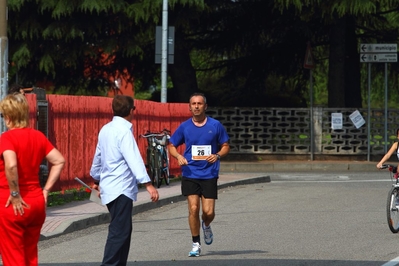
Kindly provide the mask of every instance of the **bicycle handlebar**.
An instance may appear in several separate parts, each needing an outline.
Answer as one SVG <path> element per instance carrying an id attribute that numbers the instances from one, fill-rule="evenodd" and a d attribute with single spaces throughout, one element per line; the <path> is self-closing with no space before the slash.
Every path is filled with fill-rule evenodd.
<path id="1" fill-rule="evenodd" d="M 148 138 L 151 137 L 162 137 L 166 135 L 166 136 L 170 136 L 170 130 L 166 129 L 163 129 L 162 132 L 156 133 L 155 133 L 148 131 L 144 134 L 140 135 L 140 137 Z"/>
<path id="2" fill-rule="evenodd" d="M 157 133 L 150 133 L 141 135 L 139 136 L 141 137 L 147 138 L 152 137 L 161 137 L 165 136 L 165 134 Z"/>
<path id="3" fill-rule="evenodd" d="M 386 169 L 388 168 L 390 172 L 397 172 L 397 166 L 396 166 L 389 164 L 384 164 L 379 168 L 382 169 Z"/>
<path id="4" fill-rule="evenodd" d="M 383 164 L 380 168 L 381 169 L 385 169 L 390 167 L 392 165 L 387 164 Z"/>
<path id="5" fill-rule="evenodd" d="M 146 138 L 148 142 L 149 146 L 153 146 L 157 144 L 162 146 L 166 146 L 168 144 L 170 137 L 170 131 L 166 129 L 165 129 L 160 133 L 154 133 L 147 131 L 147 133 L 145 134 L 140 135 L 140 137 Z"/>

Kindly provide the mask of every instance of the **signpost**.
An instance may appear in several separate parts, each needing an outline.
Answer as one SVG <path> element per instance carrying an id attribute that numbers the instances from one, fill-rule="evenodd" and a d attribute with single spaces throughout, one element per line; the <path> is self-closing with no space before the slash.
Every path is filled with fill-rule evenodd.
<path id="1" fill-rule="evenodd" d="M 393 63 L 397 62 L 397 44 L 360 44 L 360 63 L 368 63 L 368 161 L 370 161 L 370 136 L 371 132 L 370 123 L 371 118 L 370 115 L 371 110 L 370 109 L 371 82 L 371 63 L 385 63 L 385 129 L 385 145 L 384 150 L 386 154 L 387 150 L 387 142 L 388 144 L 387 135 L 387 120 L 388 116 L 387 111 L 388 91 L 387 68 L 387 63 Z"/>
<path id="2" fill-rule="evenodd" d="M 312 69 L 314 68 L 314 64 L 313 55 L 311 49 L 310 43 L 308 43 L 307 45 L 306 54 L 305 52 L 304 68 L 307 69 Z"/>
<path id="3" fill-rule="evenodd" d="M 162 23 L 162 44 L 161 71 L 161 102 L 166 104 L 167 100 L 167 62 L 168 56 L 167 52 L 168 40 L 168 0 L 163 0 Z"/>

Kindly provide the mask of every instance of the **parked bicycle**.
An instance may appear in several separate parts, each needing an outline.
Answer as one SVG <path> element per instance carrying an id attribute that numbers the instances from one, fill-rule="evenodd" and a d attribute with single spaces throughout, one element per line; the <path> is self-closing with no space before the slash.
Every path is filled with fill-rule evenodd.
<path id="1" fill-rule="evenodd" d="M 146 138 L 148 143 L 147 150 L 146 163 L 147 169 L 153 185 L 159 188 L 164 180 L 165 184 L 169 185 L 170 180 L 169 169 L 169 158 L 167 146 L 170 138 L 170 130 L 165 129 L 160 132 L 156 133 L 148 131 L 139 137 Z"/>
<path id="2" fill-rule="evenodd" d="M 387 210 L 387 219 L 388 225 L 392 233 L 398 233 L 399 231 L 399 182 L 398 178 L 397 167 L 389 164 L 383 164 L 381 168 L 382 169 L 387 169 L 390 171 L 390 175 L 392 182 L 392 187 L 389 192 L 388 194 L 386 210 Z"/>

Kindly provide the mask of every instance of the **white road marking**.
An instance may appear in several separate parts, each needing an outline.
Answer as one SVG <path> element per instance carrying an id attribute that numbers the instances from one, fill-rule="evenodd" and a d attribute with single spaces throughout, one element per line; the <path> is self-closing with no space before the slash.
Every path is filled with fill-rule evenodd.
<path id="1" fill-rule="evenodd" d="M 312 182 L 313 183 L 317 182 L 330 183 L 336 183 L 341 182 L 346 183 L 351 182 L 355 183 L 364 182 L 392 182 L 392 180 L 388 179 L 369 180 L 302 180 L 304 181 L 298 180 L 287 180 L 289 179 L 281 180 L 273 180 L 272 178 L 271 182 L 276 183 L 283 183 L 287 182 L 294 183 L 292 182 L 301 183 L 308 183 Z"/>
<path id="2" fill-rule="evenodd" d="M 393 266 L 398 264 L 399 262 L 399 257 L 396 257 L 396 258 L 382 265 L 383 266 Z"/>

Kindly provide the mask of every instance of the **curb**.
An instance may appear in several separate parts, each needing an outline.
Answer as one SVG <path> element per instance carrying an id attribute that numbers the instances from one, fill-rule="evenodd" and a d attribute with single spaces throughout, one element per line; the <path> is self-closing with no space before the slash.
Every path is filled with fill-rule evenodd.
<path id="1" fill-rule="evenodd" d="M 99 225 L 110 222 L 110 217 L 109 213 L 102 213 L 98 214 L 94 214 L 65 221 L 52 232 L 51 233 L 41 234 L 39 241 L 46 240 L 57 237 L 61 235 L 84 229 L 93 226 Z M 162 199 L 155 203 L 151 202 L 137 203 L 137 205 L 133 204 L 133 215 L 150 210 L 164 206 L 172 203 L 179 202 L 185 200 L 185 197 L 180 194 L 178 195 L 174 195 L 168 196 Z M 218 185 L 218 189 L 240 185 L 271 182 L 270 176 L 262 176 L 258 177 L 250 178 L 239 180 L 233 181 L 229 181 Z"/>
<path id="2" fill-rule="evenodd" d="M 228 187 L 236 186 L 241 185 L 253 184 L 258 183 L 267 183 L 271 182 L 271 180 L 270 176 L 261 176 L 259 177 L 250 178 L 239 180 L 234 181 L 230 182 L 227 182 L 223 184 L 218 185 L 218 189 L 222 189 Z"/>
<path id="3" fill-rule="evenodd" d="M 70 233 L 87 228 L 91 226 L 94 226 L 110 222 L 110 217 L 109 213 L 100 213 L 98 214 L 94 214 L 65 221 L 52 232 L 40 235 L 39 241 L 46 240 L 53 238 L 58 237 L 64 234 Z"/>
<path id="4" fill-rule="evenodd" d="M 246 173 L 257 172 L 290 171 L 318 171 L 322 170 L 325 171 L 329 170 L 340 171 L 375 171 L 377 162 L 353 162 L 325 161 L 327 162 L 319 161 L 274 161 L 250 162 L 225 162 L 221 163 L 220 171 L 227 173 Z"/>

